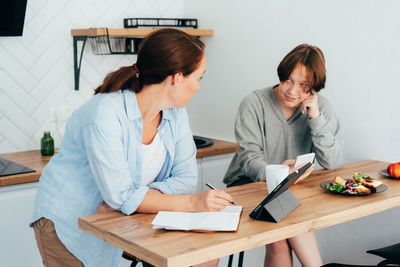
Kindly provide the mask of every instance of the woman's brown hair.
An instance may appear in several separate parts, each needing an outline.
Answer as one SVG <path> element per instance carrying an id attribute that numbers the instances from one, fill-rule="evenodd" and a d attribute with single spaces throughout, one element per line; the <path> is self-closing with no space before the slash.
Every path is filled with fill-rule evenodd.
<path id="1" fill-rule="evenodd" d="M 325 61 L 324 56 L 322 52 L 318 47 L 305 44 L 301 44 L 288 53 L 283 59 L 280 63 L 277 69 L 278 75 L 281 82 L 286 81 L 289 77 L 295 67 L 299 64 L 301 64 L 305 66 L 309 72 L 310 88 L 316 92 L 320 91 L 321 89 L 325 87 L 326 78 Z"/>
<path id="2" fill-rule="evenodd" d="M 182 72 L 185 77 L 196 70 L 204 53 L 205 44 L 197 38 L 186 33 L 180 30 L 169 28 L 155 31 L 146 36 L 141 43 L 138 51 L 137 58 L 136 67 L 139 72 L 137 73 L 134 66 L 125 66 L 107 75 L 101 85 L 95 89 L 95 94 L 102 93 L 109 93 L 124 89 L 131 89 L 137 93 L 141 91 L 144 85 L 156 84 L 162 82 L 170 75 Z"/>

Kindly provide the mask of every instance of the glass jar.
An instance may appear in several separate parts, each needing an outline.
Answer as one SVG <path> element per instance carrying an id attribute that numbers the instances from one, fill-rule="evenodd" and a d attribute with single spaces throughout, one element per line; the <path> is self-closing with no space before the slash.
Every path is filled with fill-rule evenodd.
<path id="1" fill-rule="evenodd" d="M 41 139 L 41 153 L 43 156 L 47 156 L 55 154 L 54 153 L 54 140 L 51 136 L 49 131 L 45 131 L 43 136 Z"/>

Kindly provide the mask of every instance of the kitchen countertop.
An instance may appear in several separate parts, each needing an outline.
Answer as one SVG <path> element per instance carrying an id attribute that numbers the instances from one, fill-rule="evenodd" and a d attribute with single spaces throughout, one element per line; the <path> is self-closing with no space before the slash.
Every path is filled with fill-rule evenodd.
<path id="1" fill-rule="evenodd" d="M 0 177 L 0 187 L 4 186 L 35 182 L 39 181 L 42 170 L 47 164 L 51 157 L 52 156 L 41 156 L 40 150 L 31 150 L 33 151 L 16 152 L 14 153 L 0 154 L 0 158 L 4 158 L 22 165 L 32 169 L 36 170 L 36 172 L 27 173 Z M 198 149 L 196 157 L 199 158 L 212 156 L 236 152 L 237 148 L 237 144 L 230 142 L 214 139 L 212 139 L 214 143 L 212 146 L 207 147 Z"/>

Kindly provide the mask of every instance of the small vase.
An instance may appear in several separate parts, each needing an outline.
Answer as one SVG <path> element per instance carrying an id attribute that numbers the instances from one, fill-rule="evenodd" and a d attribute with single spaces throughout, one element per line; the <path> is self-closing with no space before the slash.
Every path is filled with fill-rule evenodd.
<path id="1" fill-rule="evenodd" d="M 49 131 L 45 131 L 47 132 L 44 132 L 44 136 L 41 139 L 41 153 L 43 156 L 47 156 L 55 154 L 54 153 L 54 140 L 51 136 Z"/>

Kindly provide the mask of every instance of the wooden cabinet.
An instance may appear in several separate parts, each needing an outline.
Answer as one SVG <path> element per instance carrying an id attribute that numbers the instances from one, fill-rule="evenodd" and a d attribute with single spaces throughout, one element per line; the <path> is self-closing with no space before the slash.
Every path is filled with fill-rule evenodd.
<path id="1" fill-rule="evenodd" d="M 3 157 L 28 167 L 35 169 L 35 173 L 22 174 L 4 177 L 0 179 L 0 214 L 2 214 L 0 222 L 1 231 L 0 232 L 0 266 L 29 267 L 43 266 L 36 243 L 33 229 L 28 226 L 32 217 L 35 197 L 38 183 L 42 170 L 49 161 L 50 157 L 42 157 L 39 151 L 28 151 L 0 155 Z M 237 144 L 214 139 L 214 145 L 197 150 L 197 166 L 199 178 L 198 187 L 198 192 L 205 190 L 204 184 L 206 180 L 217 188 L 225 188 L 222 179 L 237 148 Z M 131 263 L 122 258 L 119 267 L 129 267 Z M 227 258 L 220 261 L 220 266 L 227 266 Z"/>
<path id="2" fill-rule="evenodd" d="M 34 202 L 37 189 L 37 182 L 33 183 L 30 183 L 0 187 L 0 214 L 2 214 L 0 222 L 0 260 L 0 266 L 6 266 L 23 267 L 27 266 L 32 267 L 36 267 L 43 266 L 39 252 L 36 243 L 33 229 L 28 226 L 32 218 Z"/>
<path id="3" fill-rule="evenodd" d="M 225 188 L 227 186 L 223 182 L 223 178 L 230 163 L 233 157 L 234 153 L 230 153 L 228 154 L 223 154 L 214 156 L 198 158 L 197 161 L 199 173 L 199 179 L 197 188 L 197 192 L 201 192 L 210 189 L 204 183 L 208 182 L 216 188 L 221 189 Z"/>

